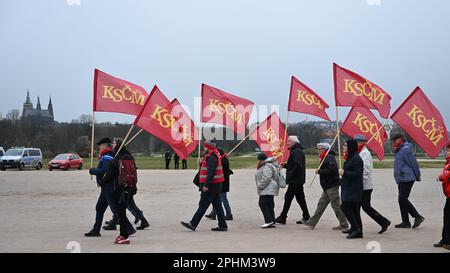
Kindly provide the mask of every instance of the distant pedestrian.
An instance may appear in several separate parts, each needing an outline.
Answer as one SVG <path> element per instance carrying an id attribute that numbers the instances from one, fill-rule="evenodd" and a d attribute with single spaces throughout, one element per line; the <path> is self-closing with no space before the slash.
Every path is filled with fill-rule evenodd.
<path id="1" fill-rule="evenodd" d="M 182 159 L 182 168 L 183 170 L 188 168 L 187 163 L 187 159 Z"/>
<path id="2" fill-rule="evenodd" d="M 371 204 L 371 196 L 374 188 L 373 179 L 373 161 L 372 156 L 370 152 L 366 147 L 368 140 L 362 135 L 357 135 L 353 138 L 358 142 L 358 150 L 359 154 L 362 159 L 364 164 L 363 181 L 363 193 L 361 203 L 363 211 L 377 223 L 381 228 L 379 234 L 383 233 L 387 230 L 391 223 L 391 221 L 386 218 L 373 208 Z"/>
<path id="3" fill-rule="evenodd" d="M 306 163 L 305 154 L 303 150 L 303 147 L 298 140 L 297 136 L 289 136 L 287 143 L 290 152 L 289 157 L 287 163 L 283 167 L 287 168 L 286 173 L 286 183 L 288 184 L 288 188 L 285 194 L 285 200 L 284 204 L 283 209 L 280 216 L 276 218 L 276 222 L 282 224 L 286 224 L 287 215 L 291 205 L 292 201 L 295 197 L 302 211 L 303 215 L 303 219 L 298 221 L 297 220 L 297 224 L 303 224 L 302 220 L 305 221 L 309 220 L 310 216 L 309 214 L 303 187 L 305 182 L 306 176 Z"/>
<path id="4" fill-rule="evenodd" d="M 178 154 L 176 152 L 174 155 L 174 169 L 179 169 L 179 162 L 180 158 Z"/>
<path id="5" fill-rule="evenodd" d="M 446 162 L 441 174 L 438 179 L 438 180 L 442 182 L 443 192 L 446 197 L 446 201 L 444 209 L 443 224 L 442 235 L 442 239 L 437 243 L 433 245 L 436 247 L 443 247 L 448 250 L 450 250 L 450 143 L 446 147 Z"/>
<path id="6" fill-rule="evenodd" d="M 345 215 L 351 226 L 350 230 L 343 230 L 342 233 L 348 233 L 347 239 L 363 238 L 363 227 L 360 212 L 363 189 L 363 177 L 364 165 L 363 161 L 359 155 L 357 142 L 352 139 L 347 141 L 344 147 L 344 169 L 339 171 L 342 176 L 341 183 L 341 198 L 342 202 L 341 207 Z"/>
<path id="7" fill-rule="evenodd" d="M 199 206 L 190 222 L 180 222 L 183 226 L 193 231 L 195 231 L 199 223 L 205 214 L 211 203 L 217 215 L 219 226 L 210 230 L 215 231 L 228 231 L 228 227 L 225 218 L 219 194 L 221 193 L 224 180 L 224 175 L 219 153 L 214 142 L 210 141 L 205 141 L 204 147 L 205 149 L 205 157 L 199 162 L 200 166 L 200 170 L 198 178 L 199 190 L 201 192 Z"/>
<path id="8" fill-rule="evenodd" d="M 411 225 L 409 215 L 410 215 L 414 218 L 414 222 L 412 228 L 417 228 L 422 224 L 425 218 L 421 216 L 412 203 L 408 199 L 415 181 L 421 181 L 421 172 L 415 155 L 413 152 L 411 143 L 408 142 L 403 134 L 394 134 L 391 139 L 395 151 L 394 172 L 394 177 L 397 184 L 399 193 L 398 198 L 402 218 L 402 222 L 394 227 L 399 228 L 411 228 Z"/>
<path id="9" fill-rule="evenodd" d="M 166 170 L 170 169 L 170 163 L 172 156 L 172 155 L 171 151 L 167 150 L 166 149 L 165 156 L 165 168 Z"/>
<path id="10" fill-rule="evenodd" d="M 338 226 L 331 228 L 334 230 L 344 230 L 348 229 L 348 222 L 341 208 L 341 201 L 339 193 L 340 180 L 339 177 L 339 172 L 335 156 L 336 155 L 329 143 L 318 143 L 317 147 L 320 159 L 321 165 L 320 169 L 316 170 L 316 174 L 320 175 L 320 184 L 323 190 L 320 198 L 318 202 L 316 210 L 313 216 L 308 221 L 304 221 L 305 226 L 311 229 L 314 229 L 329 204 L 330 204 L 339 222 Z"/>
<path id="11" fill-rule="evenodd" d="M 224 152 L 223 149 L 218 149 L 219 152 L 221 156 L 221 160 L 224 176 L 224 180 L 222 188 L 222 192 L 219 194 L 221 202 L 224 208 L 226 213 L 225 218 L 226 221 L 230 221 L 233 220 L 233 216 L 232 212 L 227 195 L 227 194 L 230 190 L 230 177 L 233 173 L 233 172 L 230 168 L 230 164 L 227 156 Z M 210 214 L 205 216 L 207 218 L 211 219 L 216 220 L 216 214 L 213 208 Z"/>

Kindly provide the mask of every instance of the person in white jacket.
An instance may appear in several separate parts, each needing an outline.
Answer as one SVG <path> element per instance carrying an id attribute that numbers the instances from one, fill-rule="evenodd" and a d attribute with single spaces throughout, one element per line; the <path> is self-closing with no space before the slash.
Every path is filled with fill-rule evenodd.
<path id="1" fill-rule="evenodd" d="M 362 159 L 364 163 L 363 182 L 363 194 L 361 204 L 363 211 L 377 223 L 382 227 L 378 234 L 384 233 L 388 228 L 390 226 L 391 222 L 372 207 L 371 202 L 371 197 L 374 187 L 372 173 L 373 175 L 373 163 L 372 156 L 370 152 L 366 147 L 368 140 L 362 135 L 356 135 L 354 138 L 358 143 L 359 154 Z"/>

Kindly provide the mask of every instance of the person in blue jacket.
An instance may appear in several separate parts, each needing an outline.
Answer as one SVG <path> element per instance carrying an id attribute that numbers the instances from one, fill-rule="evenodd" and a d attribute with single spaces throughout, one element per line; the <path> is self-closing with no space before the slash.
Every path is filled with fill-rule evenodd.
<path id="1" fill-rule="evenodd" d="M 100 237 L 100 231 L 103 219 L 104 214 L 109 204 L 112 213 L 115 214 L 116 212 L 112 199 L 113 193 L 113 185 L 108 184 L 101 187 L 100 195 L 97 201 L 96 208 L 96 218 L 95 223 L 91 231 L 85 234 L 86 237 Z M 99 186 L 100 181 L 105 174 L 109 163 L 114 157 L 114 153 L 111 146 L 111 138 L 102 138 L 97 144 L 100 152 L 99 155 L 99 160 L 97 168 L 93 168 L 89 169 L 89 173 L 96 176 L 97 185 Z"/>
<path id="2" fill-rule="evenodd" d="M 412 228 L 418 228 L 425 219 L 419 213 L 413 205 L 408 199 L 413 186 L 416 181 L 421 181 L 421 174 L 418 162 L 412 148 L 412 144 L 407 141 L 405 135 L 401 134 L 396 134 L 391 137 L 392 144 L 395 150 L 394 173 L 394 177 L 397 184 L 399 193 L 398 198 L 401 214 L 402 222 L 394 227 L 397 228 L 411 228 L 411 225 L 409 215 L 410 215 L 414 218 L 414 222 Z"/>

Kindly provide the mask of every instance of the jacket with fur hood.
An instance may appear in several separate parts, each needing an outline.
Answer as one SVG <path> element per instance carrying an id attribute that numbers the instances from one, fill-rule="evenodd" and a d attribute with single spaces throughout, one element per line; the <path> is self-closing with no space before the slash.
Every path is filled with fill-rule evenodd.
<path id="1" fill-rule="evenodd" d="M 272 157 L 266 159 L 261 167 L 257 170 L 255 174 L 255 178 L 257 190 L 259 196 L 277 196 L 279 193 L 279 189 L 280 187 L 278 183 L 274 178 L 276 169 L 280 168 L 276 158 Z"/>

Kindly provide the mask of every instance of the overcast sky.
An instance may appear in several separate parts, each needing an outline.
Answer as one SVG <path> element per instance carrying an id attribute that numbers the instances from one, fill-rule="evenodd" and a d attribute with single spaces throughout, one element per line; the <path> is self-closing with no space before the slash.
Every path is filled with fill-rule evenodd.
<path id="1" fill-rule="evenodd" d="M 35 104 L 38 94 L 45 109 L 52 95 L 56 121 L 69 121 L 92 111 L 92 89 L 94 67 L 137 84 L 150 91 L 155 83 L 171 99 L 175 97 L 193 110 L 194 96 L 200 95 L 200 86 L 203 82 L 255 101 L 259 105 L 280 105 L 281 117 L 285 117 L 291 75 L 295 75 L 334 106 L 331 63 L 335 62 L 364 76 L 391 93 L 393 111 L 418 84 L 440 110 L 446 121 L 450 119 L 449 95 L 450 61 L 450 1 L 446 0 L 329 0 L 291 1 L 235 0 L 173 1 L 63 0 L 0 0 L 0 111 L 4 116 L 9 109 L 21 109 L 28 89 Z M 98 113 L 97 119 L 103 121 L 131 122 L 134 117 L 118 114 Z M 305 120 L 305 115 L 291 113 L 290 121 Z M 334 119 L 336 109 L 332 106 L 328 113 Z M 347 110 L 341 110 L 342 120 Z"/>

